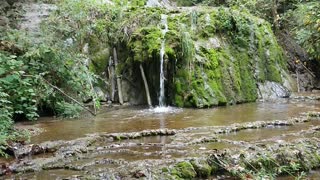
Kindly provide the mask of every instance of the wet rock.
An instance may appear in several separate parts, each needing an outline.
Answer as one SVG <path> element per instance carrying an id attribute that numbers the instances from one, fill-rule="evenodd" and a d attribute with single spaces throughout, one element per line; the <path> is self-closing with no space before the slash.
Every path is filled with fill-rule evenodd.
<path id="1" fill-rule="evenodd" d="M 8 165 L 9 164 L 4 163 L 2 164 L 0 164 L 0 176 L 3 175 L 8 175 L 12 174 L 12 171 Z"/>
<path id="2" fill-rule="evenodd" d="M 285 121 L 275 120 L 277 121 L 272 122 L 275 124 L 273 125 L 280 126 L 286 126 L 291 125 L 291 124 Z"/>
<path id="3" fill-rule="evenodd" d="M 94 91 L 99 101 L 107 102 L 109 97 L 107 93 L 103 92 L 101 88 L 99 87 L 94 87 Z"/>
<path id="4" fill-rule="evenodd" d="M 213 137 L 203 137 L 195 139 L 190 142 L 186 143 L 190 145 L 193 144 L 199 144 L 211 142 L 217 142 L 217 137 L 215 136 L 211 136 Z"/>
<path id="5" fill-rule="evenodd" d="M 247 125 L 246 128 L 249 129 L 257 129 L 258 128 L 255 124 L 251 123 Z"/>
<path id="6" fill-rule="evenodd" d="M 56 10 L 57 8 L 56 6 L 52 4 L 24 3 L 23 5 L 23 9 L 24 9 L 26 13 L 23 16 L 23 18 L 21 24 L 20 23 L 21 29 L 28 31 L 31 35 L 33 35 L 34 37 L 38 36 L 40 32 L 40 25 L 42 21 L 48 17 L 50 12 Z M 35 40 L 37 38 L 34 38 L 34 39 Z"/>
<path id="7" fill-rule="evenodd" d="M 105 134 L 101 135 L 107 138 L 112 138 L 113 140 L 130 139 L 134 139 L 143 137 L 154 136 L 169 136 L 174 135 L 178 132 L 176 130 L 170 129 L 157 129 L 153 130 L 144 130 L 140 132 L 126 133 L 119 133 Z"/>
<path id="8" fill-rule="evenodd" d="M 38 145 L 32 145 L 31 150 L 30 154 L 31 153 L 33 155 L 35 155 L 40 154 L 45 152 L 45 149 L 42 149 L 44 148 Z"/>
<path id="9" fill-rule="evenodd" d="M 133 177 L 136 178 L 146 177 L 145 173 L 141 170 L 137 170 L 139 171 L 133 173 Z"/>
<path id="10" fill-rule="evenodd" d="M 0 27 L 7 27 L 5 26 L 9 25 L 9 19 L 8 18 L 4 16 L 0 16 Z"/>
<path id="11" fill-rule="evenodd" d="M 303 116 L 312 117 L 320 117 L 320 112 L 312 111 L 310 112 L 302 113 Z"/>
<path id="12" fill-rule="evenodd" d="M 298 95 L 294 95 L 290 97 L 292 99 L 302 101 L 309 101 L 312 100 L 310 101 L 316 100 L 320 100 L 320 96 L 318 95 L 312 95 L 302 96 Z"/>
<path id="13" fill-rule="evenodd" d="M 259 94 L 259 98 L 267 101 L 270 100 L 274 100 L 278 98 L 289 98 L 291 93 L 290 92 L 289 90 L 280 84 L 279 83 L 267 81 L 268 82 L 262 83 L 258 83 L 258 88 L 260 93 Z"/>

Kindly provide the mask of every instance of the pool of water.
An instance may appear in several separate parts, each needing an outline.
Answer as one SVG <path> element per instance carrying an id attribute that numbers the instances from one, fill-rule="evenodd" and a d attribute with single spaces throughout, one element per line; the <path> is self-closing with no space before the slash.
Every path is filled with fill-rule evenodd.
<path id="1" fill-rule="evenodd" d="M 39 121 L 33 122 L 25 122 L 18 125 L 34 124 L 45 130 L 38 136 L 36 136 L 31 139 L 32 143 L 38 143 L 50 140 L 69 140 L 84 136 L 91 133 L 102 132 L 110 133 L 119 132 L 130 132 L 139 131 L 147 129 L 156 129 L 163 128 L 178 129 L 190 127 L 219 126 L 229 125 L 234 123 L 238 123 L 260 121 L 265 121 L 287 119 L 290 117 L 299 116 L 299 113 L 307 111 L 316 111 L 320 109 L 319 102 L 299 102 L 286 100 L 282 102 L 270 103 L 251 103 L 225 107 L 220 107 L 205 109 L 181 109 L 173 108 L 165 113 L 159 113 L 143 107 L 131 107 L 110 111 L 102 109 L 96 117 L 88 117 L 75 120 L 62 120 L 49 117 L 40 118 Z"/>

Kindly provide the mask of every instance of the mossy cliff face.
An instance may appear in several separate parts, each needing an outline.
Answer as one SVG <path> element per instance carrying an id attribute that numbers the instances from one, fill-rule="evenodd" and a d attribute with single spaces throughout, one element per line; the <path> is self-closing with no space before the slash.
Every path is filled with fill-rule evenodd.
<path id="1" fill-rule="evenodd" d="M 117 48 L 119 65 L 118 74 L 131 82 L 135 82 L 131 89 L 144 89 L 139 67 L 141 63 L 146 75 L 153 103 L 157 104 L 157 98 L 159 94 L 160 52 L 163 42 L 165 47 L 164 63 L 166 104 L 182 107 L 196 107 L 201 108 L 222 105 L 250 102 L 255 101 L 258 97 L 258 85 L 268 81 L 283 83 L 282 74 L 286 69 L 283 53 L 273 34 L 269 23 L 246 12 L 222 7 L 217 8 L 211 7 L 184 7 L 170 10 L 159 7 L 146 7 L 146 1 L 129 1 L 125 4 L 116 2 L 110 5 L 111 8 L 97 17 L 95 26 L 99 36 L 90 35 L 89 52 L 92 61 L 91 70 L 98 74 L 103 74 L 108 64 L 113 48 Z M 168 32 L 163 33 L 164 26 L 161 15 L 167 15 Z"/>
<path id="2" fill-rule="evenodd" d="M 273 34 L 269 23 L 245 12 L 241 12 L 225 8 L 210 8 L 210 10 L 204 10 L 199 8 L 185 9 L 183 7 L 182 12 L 166 12 L 150 8 L 146 10 L 166 14 L 168 15 L 168 24 L 169 30 L 164 37 L 161 31 L 160 14 L 157 15 L 153 14 L 154 20 L 159 22 L 144 26 L 135 30 L 128 44 L 132 52 L 133 62 L 152 63 L 157 63 L 160 59 L 159 51 L 160 51 L 161 42 L 165 39 L 165 46 L 166 80 L 167 96 L 172 96 L 169 98 L 172 102 L 166 102 L 181 107 L 206 107 L 255 101 L 258 96 L 257 84 L 267 81 L 271 81 L 282 83 L 281 71 L 285 70 L 285 63 L 282 50 L 279 46 Z M 146 76 L 151 76 L 158 77 L 158 69 L 152 74 Z"/>
<path id="3" fill-rule="evenodd" d="M 150 1 L 143 0 L 121 1 L 106 1 L 102 3 L 86 0 L 81 2 L 75 1 L 63 1 L 57 5 L 58 9 L 47 22 L 48 27 L 60 27 L 61 32 L 53 31 L 59 39 L 75 51 L 83 53 L 88 59 L 90 70 L 101 77 L 94 85 L 110 91 L 110 86 L 105 80 L 111 78 L 111 69 L 114 51 L 116 48 L 118 66 L 115 73 L 126 82 L 124 96 L 129 97 L 138 97 L 139 101 L 133 104 L 139 104 L 147 102 L 141 96 L 145 96 L 143 83 L 139 66 L 143 66 L 147 79 L 153 104 L 158 104 L 160 71 L 160 49 L 164 49 L 165 98 L 166 104 L 182 107 L 206 107 L 255 101 L 258 96 L 258 85 L 270 81 L 283 83 L 282 74 L 286 74 L 285 63 L 282 50 L 279 46 L 273 34 L 269 23 L 246 12 L 222 7 L 202 7 L 198 6 L 177 8 L 173 6 L 165 7 L 163 1 L 153 1 L 158 7 L 152 7 Z M 168 30 L 164 33 L 165 27 L 162 16 L 166 14 Z M 54 33 L 50 30 L 54 28 L 48 28 L 48 32 Z M 70 30 L 77 27 L 77 31 Z"/>

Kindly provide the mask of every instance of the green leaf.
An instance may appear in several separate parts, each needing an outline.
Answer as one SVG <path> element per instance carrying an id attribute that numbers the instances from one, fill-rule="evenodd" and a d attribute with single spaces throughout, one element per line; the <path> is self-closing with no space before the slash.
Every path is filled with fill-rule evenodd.
<path id="1" fill-rule="evenodd" d="M 0 67 L 0 75 L 7 73 L 6 72 L 6 70 L 4 68 Z"/>

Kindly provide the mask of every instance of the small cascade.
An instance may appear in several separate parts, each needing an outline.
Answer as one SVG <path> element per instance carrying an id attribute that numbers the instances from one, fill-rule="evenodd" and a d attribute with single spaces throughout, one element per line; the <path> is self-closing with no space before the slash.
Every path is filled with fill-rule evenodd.
<path id="1" fill-rule="evenodd" d="M 182 46 L 183 58 L 184 58 L 186 63 L 187 63 L 188 68 L 189 76 L 191 76 L 191 73 L 193 61 L 195 53 L 193 41 L 189 32 L 186 31 L 182 33 Z"/>
<path id="2" fill-rule="evenodd" d="M 23 2 L 22 7 L 25 12 L 26 13 L 22 15 L 22 20 L 20 24 L 20 29 L 25 30 L 27 31 L 28 35 L 32 36 L 35 41 L 35 42 L 39 43 L 40 39 L 38 37 L 41 35 L 41 31 L 40 26 L 41 22 L 47 18 L 51 12 L 56 10 L 57 8 L 56 6 L 51 4 L 37 3 L 24 3 Z"/>
<path id="3" fill-rule="evenodd" d="M 210 25 L 211 23 L 211 19 L 210 14 L 206 14 L 205 18 L 206 24 L 206 25 Z"/>
<path id="4" fill-rule="evenodd" d="M 191 29 L 192 31 L 196 31 L 197 29 L 197 12 L 196 11 L 192 11 L 191 14 Z"/>
<path id="5" fill-rule="evenodd" d="M 173 111 L 174 110 L 170 107 L 165 106 L 165 91 L 164 82 L 165 78 L 164 73 L 164 64 L 165 46 L 165 36 L 168 31 L 167 16 L 167 15 L 162 14 L 161 17 L 161 25 L 163 38 L 161 43 L 160 56 L 160 87 L 159 91 L 160 91 L 158 99 L 159 100 L 159 104 L 156 108 L 152 109 L 151 109 L 153 113 L 169 113 Z"/>
<path id="6" fill-rule="evenodd" d="M 160 56 L 160 88 L 159 103 L 159 107 L 163 107 L 165 105 L 164 90 L 165 92 L 164 85 L 164 79 L 165 81 L 164 73 L 164 69 L 163 65 L 164 63 L 165 45 L 165 36 L 168 31 L 167 16 L 168 15 L 161 15 L 161 24 L 165 27 L 162 30 L 163 39 L 161 43 Z"/>

